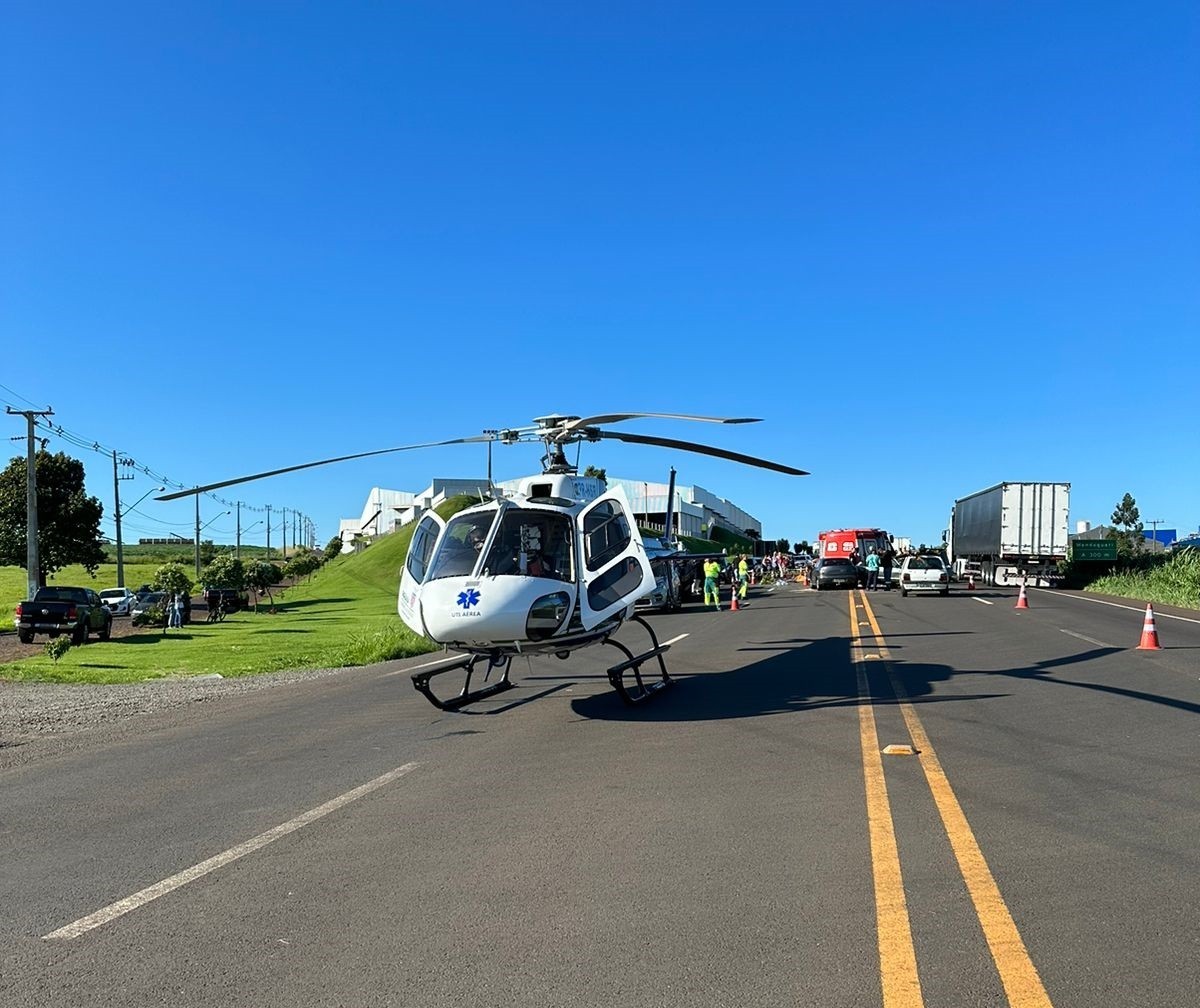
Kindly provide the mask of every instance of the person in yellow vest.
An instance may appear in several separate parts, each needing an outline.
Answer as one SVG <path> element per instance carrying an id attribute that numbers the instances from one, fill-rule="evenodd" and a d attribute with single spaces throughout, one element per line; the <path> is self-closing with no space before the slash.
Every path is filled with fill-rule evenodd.
<path id="1" fill-rule="evenodd" d="M 704 562 L 703 567 L 705 577 L 704 584 L 704 599 L 705 605 L 712 605 L 715 610 L 720 610 L 719 588 L 720 564 L 714 559 L 710 559 Z"/>
<path id="2" fill-rule="evenodd" d="M 737 573 L 739 585 L 737 589 L 740 599 L 745 600 L 749 582 L 749 564 L 747 555 L 742 555 L 737 566 Z"/>

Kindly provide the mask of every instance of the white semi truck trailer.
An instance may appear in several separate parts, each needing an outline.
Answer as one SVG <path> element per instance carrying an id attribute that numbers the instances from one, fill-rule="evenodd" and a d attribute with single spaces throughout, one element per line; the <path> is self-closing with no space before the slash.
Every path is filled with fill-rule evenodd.
<path id="1" fill-rule="evenodd" d="M 990 585 L 1015 585 L 1024 582 L 1031 586 L 1049 587 L 1055 584 L 1057 564 L 1068 556 L 1069 500 L 1070 483 L 1003 482 L 954 501 L 946 534 L 947 554 L 957 577 L 964 579 L 971 575 Z"/>

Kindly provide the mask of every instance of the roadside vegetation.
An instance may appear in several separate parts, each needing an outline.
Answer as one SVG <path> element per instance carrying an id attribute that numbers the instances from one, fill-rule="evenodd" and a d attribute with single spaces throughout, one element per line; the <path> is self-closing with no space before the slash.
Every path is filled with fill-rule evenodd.
<path id="1" fill-rule="evenodd" d="M 1124 558 L 1115 565 L 1100 565 L 1095 562 L 1066 565 L 1065 572 L 1069 586 L 1101 593 L 1186 608 L 1200 608 L 1200 552 L 1192 547 L 1172 554 L 1155 554 Z"/>
<path id="2" fill-rule="evenodd" d="M 233 677 L 276 671 L 360 665 L 430 652 L 439 647 L 408 630 L 395 614 L 399 575 L 413 530 L 411 526 L 379 539 L 362 553 L 339 556 L 311 570 L 285 589 L 274 589 L 271 605 L 264 597 L 257 610 L 244 609 L 217 623 L 204 623 L 204 609 L 193 613 L 200 618 L 180 629 L 164 630 L 161 625 L 109 641 L 73 647 L 54 660 L 40 648 L 31 648 L 29 657 L 0 665 L 0 679 L 73 683 L 125 683 L 173 677 L 212 674 Z M 436 508 L 446 518 L 474 501 L 471 497 L 457 497 Z M 152 582 L 161 565 L 150 566 L 144 574 L 133 575 L 126 563 L 126 583 Z M 16 601 L 24 598 L 24 570 L 0 570 L 3 577 L 17 576 L 20 586 Z M 54 581 L 65 584 L 68 567 L 58 573 Z"/>

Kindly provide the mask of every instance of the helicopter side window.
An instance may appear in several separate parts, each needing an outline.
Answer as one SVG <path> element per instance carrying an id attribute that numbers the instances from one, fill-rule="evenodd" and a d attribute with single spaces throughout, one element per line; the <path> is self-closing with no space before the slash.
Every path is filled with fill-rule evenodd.
<path id="1" fill-rule="evenodd" d="M 435 521 L 426 519 L 421 522 L 414 534 L 407 560 L 407 569 L 417 583 L 423 582 L 425 575 L 429 568 L 429 564 L 437 537 L 439 529 Z"/>
<path id="2" fill-rule="evenodd" d="M 428 580 L 469 575 L 473 572 L 493 522 L 494 515 L 476 513 L 468 516 L 455 516 L 448 525 L 429 569 Z"/>
<path id="3" fill-rule="evenodd" d="M 638 587 L 642 578 L 642 570 L 638 561 L 630 556 L 626 561 L 614 565 L 610 570 L 606 571 L 588 585 L 588 603 L 591 609 L 599 611 L 627 596 Z"/>
<path id="4" fill-rule="evenodd" d="M 624 513 L 611 501 L 604 501 L 585 515 L 584 524 L 586 564 L 589 571 L 596 571 L 624 551 L 630 543 L 630 529 Z"/>

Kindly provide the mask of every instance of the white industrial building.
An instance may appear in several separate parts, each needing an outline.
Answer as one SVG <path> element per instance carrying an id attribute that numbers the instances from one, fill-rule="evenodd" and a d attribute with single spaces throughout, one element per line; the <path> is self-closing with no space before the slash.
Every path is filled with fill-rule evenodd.
<path id="1" fill-rule="evenodd" d="M 424 490 L 416 493 L 373 487 L 369 493 L 360 517 L 341 519 L 339 527 L 344 552 L 351 552 L 355 538 L 370 540 L 416 520 L 426 511 L 450 497 L 462 494 L 485 497 L 488 484 L 487 478 L 469 479 L 451 479 L 437 478 Z M 674 512 L 675 534 L 708 539 L 713 528 L 723 528 L 737 535 L 761 539 L 761 522 L 741 508 L 701 487 L 676 485 L 671 508 Z M 669 484 L 618 478 L 608 478 L 609 487 L 621 486 L 641 526 L 663 528 L 667 522 Z M 499 482 L 500 489 L 515 489 L 520 480 Z"/>
<path id="2" fill-rule="evenodd" d="M 373 487 L 369 493 L 360 518 L 343 518 L 339 523 L 339 534 L 343 543 L 343 553 L 353 551 L 353 541 L 357 538 L 370 540 L 386 534 L 420 517 L 424 512 L 451 497 L 462 494 L 485 496 L 488 484 L 487 478 L 465 479 L 435 478 L 424 491 L 410 492 Z"/>
<path id="3" fill-rule="evenodd" d="M 619 485 L 629 500 L 633 511 L 647 527 L 665 527 L 668 509 L 674 511 L 674 527 L 677 534 L 701 538 L 711 538 L 709 531 L 718 526 L 743 537 L 752 532 L 752 538 L 761 538 L 761 522 L 733 503 L 699 486 L 675 485 L 674 498 L 669 508 L 667 497 L 670 487 L 669 483 L 608 478 L 609 487 Z"/>

